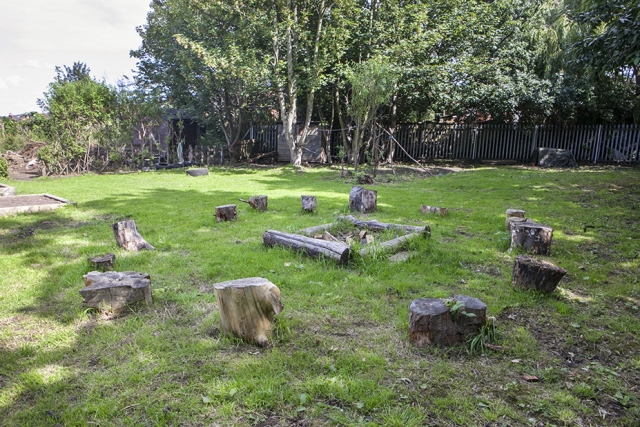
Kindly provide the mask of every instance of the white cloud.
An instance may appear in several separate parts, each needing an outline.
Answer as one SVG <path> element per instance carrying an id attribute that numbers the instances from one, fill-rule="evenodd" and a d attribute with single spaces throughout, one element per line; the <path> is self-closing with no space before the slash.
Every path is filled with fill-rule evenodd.
<path id="1" fill-rule="evenodd" d="M 26 80 L 24 77 L 16 75 L 12 75 L 5 78 L 0 77 L 0 89 L 5 89 L 9 87 L 9 83 L 14 86 L 19 86 L 21 82 L 25 81 Z"/>

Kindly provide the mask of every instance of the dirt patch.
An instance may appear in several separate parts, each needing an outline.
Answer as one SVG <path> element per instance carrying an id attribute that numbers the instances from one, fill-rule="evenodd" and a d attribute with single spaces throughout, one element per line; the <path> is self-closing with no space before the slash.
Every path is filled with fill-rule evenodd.
<path id="1" fill-rule="evenodd" d="M 40 195 L 29 195 L 25 196 L 19 196 L 15 197 L 11 196 L 5 197 L 0 198 L 0 208 L 16 207 L 21 206 L 45 205 L 50 204 L 61 204 L 60 200 L 52 199 L 52 198 Z"/>

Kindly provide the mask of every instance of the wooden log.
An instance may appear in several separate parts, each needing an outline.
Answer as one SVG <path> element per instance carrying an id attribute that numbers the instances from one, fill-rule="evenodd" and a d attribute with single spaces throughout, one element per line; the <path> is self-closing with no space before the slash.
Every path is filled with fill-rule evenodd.
<path id="1" fill-rule="evenodd" d="M 97 270 L 102 271 L 113 270 L 115 259 L 115 254 L 111 253 L 108 253 L 104 255 L 91 258 L 88 258 L 88 260 L 93 266 Z"/>
<path id="2" fill-rule="evenodd" d="M 402 236 L 380 243 L 367 246 L 360 250 L 359 253 L 362 257 L 368 256 L 369 254 L 378 253 L 391 253 L 396 251 L 402 248 L 405 243 L 413 239 L 422 235 L 421 233 L 411 233 L 406 235 Z"/>
<path id="3" fill-rule="evenodd" d="M 514 217 L 507 217 L 506 220 L 506 226 L 507 231 L 510 231 L 511 229 L 511 225 L 514 223 L 528 222 L 532 222 L 532 221 L 526 218 Z"/>
<path id="4" fill-rule="evenodd" d="M 301 199 L 302 205 L 302 210 L 305 212 L 312 212 L 316 210 L 317 202 L 316 196 L 301 195 Z"/>
<path id="5" fill-rule="evenodd" d="M 237 206 L 234 204 L 230 204 L 226 205 L 219 206 L 215 208 L 215 214 L 217 222 L 237 220 Z"/>
<path id="6" fill-rule="evenodd" d="M 550 253 L 550 248 L 552 240 L 553 230 L 551 227 L 533 222 L 526 221 L 522 222 L 512 222 L 511 227 L 511 249 L 519 246 L 533 254 L 544 255 L 548 256 Z"/>
<path id="7" fill-rule="evenodd" d="M 255 277 L 217 283 L 213 285 L 221 320 L 221 329 L 226 334 L 235 336 L 248 342 L 256 344 L 262 347 L 268 345 L 271 334 L 274 317 L 282 311 L 283 307 L 279 288 L 264 278 Z"/>
<path id="8" fill-rule="evenodd" d="M 302 234 L 309 237 L 312 237 L 320 233 L 323 233 L 331 228 L 336 224 L 334 223 L 326 223 L 328 224 L 323 224 L 316 226 L 309 227 L 302 230 L 300 230 L 300 234 Z"/>
<path id="9" fill-rule="evenodd" d="M 420 212 L 424 214 L 431 213 L 442 216 L 446 216 L 448 214 L 448 210 L 449 209 L 440 207 L 430 206 L 421 205 L 420 208 Z"/>
<path id="10" fill-rule="evenodd" d="M 139 233 L 134 220 L 127 220 L 119 222 L 112 225 L 112 227 L 117 244 L 124 249 L 129 251 L 152 250 L 156 249 L 145 240 Z"/>
<path id="11" fill-rule="evenodd" d="M 358 227 L 365 227 L 373 230 L 377 230 L 381 231 L 386 230 L 403 230 L 408 233 L 421 233 L 425 235 L 430 235 L 430 227 L 427 225 L 421 226 L 403 225 L 401 224 L 385 223 L 380 222 L 374 219 L 368 221 L 360 220 L 350 215 L 345 216 L 341 215 L 336 218 L 340 221 L 347 221 L 352 223 Z"/>
<path id="12" fill-rule="evenodd" d="M 507 209 L 506 212 L 506 231 L 510 231 L 510 227 L 511 221 L 516 221 L 511 219 L 513 218 L 519 218 L 522 220 L 526 219 L 525 218 L 525 212 L 524 210 L 514 209 Z"/>
<path id="13" fill-rule="evenodd" d="M 560 280 L 564 277 L 567 271 L 547 261 L 521 255 L 516 257 L 512 275 L 512 284 L 523 289 L 534 289 L 540 292 L 549 293 L 555 291 Z"/>
<path id="14" fill-rule="evenodd" d="M 205 176 L 209 174 L 209 172 L 208 168 L 193 168 L 195 169 L 190 169 L 186 170 L 186 174 L 190 176 L 196 177 L 197 176 Z"/>
<path id="15" fill-rule="evenodd" d="M 251 196 L 248 200 L 240 199 L 239 200 L 243 202 L 247 203 L 254 209 L 256 209 L 260 211 L 266 211 L 267 209 L 268 201 L 268 197 L 266 196 L 261 195 L 259 196 Z"/>
<path id="16" fill-rule="evenodd" d="M 367 213 L 374 212 L 377 208 L 377 191 L 373 190 L 368 190 L 358 186 L 353 186 L 350 191 L 349 200 L 350 211 L 353 212 L 355 211 L 363 213 Z"/>
<path id="17" fill-rule="evenodd" d="M 325 256 L 335 260 L 341 263 L 347 263 L 351 253 L 349 246 L 341 242 L 328 241 L 319 239 L 315 239 L 297 234 L 291 234 L 273 230 L 267 230 L 263 235 L 263 244 L 269 247 L 280 246 L 292 249 L 305 251 L 309 255 L 313 257 Z"/>
<path id="18" fill-rule="evenodd" d="M 116 313 L 120 312 L 129 305 L 144 302 L 148 306 L 152 305 L 152 297 L 150 275 L 131 271 L 121 272 L 109 272 L 101 273 L 97 271 L 93 271 L 83 276 L 86 287 L 79 291 L 84 300 L 83 302 L 91 307 Z"/>
<path id="19" fill-rule="evenodd" d="M 440 299 L 430 298 L 424 298 L 413 300 L 409 307 L 409 337 L 414 346 L 421 347 L 431 344 L 449 346 L 465 342 L 469 336 L 478 332 L 482 326 L 486 324 L 486 304 L 475 298 L 460 295 L 456 295 L 453 299 L 444 301 Z"/>

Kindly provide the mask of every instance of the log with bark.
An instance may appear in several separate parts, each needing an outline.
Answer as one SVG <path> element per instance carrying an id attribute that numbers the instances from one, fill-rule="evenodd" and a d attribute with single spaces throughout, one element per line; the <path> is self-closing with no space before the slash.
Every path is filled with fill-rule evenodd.
<path id="1" fill-rule="evenodd" d="M 510 231 L 510 226 L 512 221 L 524 221 L 525 219 L 525 212 L 524 210 L 514 209 L 507 209 L 506 212 L 506 231 Z"/>
<path id="2" fill-rule="evenodd" d="M 540 292 L 547 293 L 554 292 L 561 279 L 568 273 L 563 269 L 547 261 L 521 255 L 516 257 L 512 275 L 512 284 L 523 289 L 534 289 Z"/>
<path id="3" fill-rule="evenodd" d="M 448 214 L 448 210 L 449 209 L 440 207 L 430 206 L 421 205 L 420 208 L 420 212 L 424 214 L 431 213 L 442 216 L 446 216 Z"/>
<path id="4" fill-rule="evenodd" d="M 112 227 L 117 244 L 124 249 L 129 251 L 152 250 L 156 249 L 151 245 L 142 237 L 138 231 L 134 220 L 125 220 L 113 224 Z"/>
<path id="5" fill-rule="evenodd" d="M 254 277 L 218 283 L 213 286 L 221 319 L 221 329 L 226 334 L 238 337 L 248 342 L 256 344 L 262 347 L 268 345 L 274 319 L 274 315 L 278 315 L 283 308 L 280 291 L 277 286 L 262 277 Z"/>
<path id="6" fill-rule="evenodd" d="M 424 234 L 420 233 L 411 233 L 383 242 L 374 244 L 370 244 L 365 247 L 358 252 L 363 257 L 376 253 L 391 253 L 396 251 L 402 248 L 407 242 Z"/>
<path id="7" fill-rule="evenodd" d="M 226 205 L 219 206 L 215 208 L 215 214 L 217 222 L 237 220 L 237 206 L 234 204 L 230 204 Z"/>
<path id="8" fill-rule="evenodd" d="M 323 233 L 331 228 L 336 224 L 334 223 L 326 223 L 328 224 L 323 224 L 315 226 L 309 227 L 299 231 L 302 234 L 309 237 L 313 237 L 319 233 Z"/>
<path id="9" fill-rule="evenodd" d="M 349 246 L 341 242 L 328 241 L 317 239 L 295 234 L 291 234 L 273 230 L 267 230 L 263 235 L 263 244 L 268 247 L 279 246 L 292 249 L 305 251 L 309 255 L 313 257 L 325 256 L 335 260 L 341 263 L 347 263 L 351 253 Z"/>
<path id="10" fill-rule="evenodd" d="M 383 231 L 386 230 L 403 230 L 408 233 L 421 233 L 425 235 L 430 235 L 430 227 L 427 225 L 421 226 L 417 226 L 397 224 L 380 222 L 374 219 L 368 221 L 360 220 L 350 215 L 341 215 L 336 218 L 340 221 L 347 221 L 352 223 L 358 227 L 364 227 L 373 230 Z"/>
<path id="11" fill-rule="evenodd" d="M 248 203 L 253 209 L 256 209 L 260 211 L 266 211 L 267 209 L 268 201 L 268 197 L 263 195 L 259 195 L 261 196 L 251 196 L 248 200 L 240 199 L 238 199 L 242 202 Z"/>
<path id="12" fill-rule="evenodd" d="M 471 335 L 478 332 L 481 327 L 486 323 L 486 305 L 478 299 L 465 296 L 457 295 L 454 299 L 445 301 L 435 298 L 424 298 L 413 300 L 409 307 L 409 337 L 414 346 L 421 347 L 431 344 L 449 346 L 464 342 Z M 456 306 L 456 302 L 461 303 Z M 456 307 L 455 311 L 451 310 Z"/>
<path id="13" fill-rule="evenodd" d="M 548 256 L 550 253 L 550 248 L 552 240 L 553 230 L 551 227 L 533 222 L 524 221 L 522 222 L 512 222 L 510 230 L 511 232 L 511 248 L 521 247 L 533 254 L 544 255 Z"/>
<path id="14" fill-rule="evenodd" d="M 102 271 L 113 270 L 115 259 L 115 254 L 111 253 L 108 253 L 104 255 L 91 258 L 88 258 L 88 260 L 93 266 L 97 270 Z"/>
<path id="15" fill-rule="evenodd" d="M 301 199 L 302 205 L 302 210 L 305 212 L 312 212 L 316 210 L 317 202 L 316 196 L 301 195 Z"/>
<path id="16" fill-rule="evenodd" d="M 118 313 L 130 305 L 144 302 L 148 306 L 152 305 L 151 283 L 149 274 L 140 273 L 131 271 L 121 272 L 108 272 L 102 273 L 97 271 L 93 271 L 83 276 L 86 287 L 79 291 L 84 299 L 83 302 L 93 308 Z"/>
<path id="17" fill-rule="evenodd" d="M 368 190 L 364 188 L 357 186 L 353 186 L 350 191 L 349 200 L 350 211 L 353 212 L 355 211 L 363 213 L 367 213 L 374 212 L 377 208 L 377 191 L 373 190 Z"/>

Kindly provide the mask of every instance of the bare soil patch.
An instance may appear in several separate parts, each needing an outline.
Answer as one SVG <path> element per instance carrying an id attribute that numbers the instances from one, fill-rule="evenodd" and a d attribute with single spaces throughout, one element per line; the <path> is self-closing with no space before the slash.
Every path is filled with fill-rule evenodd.
<path id="1" fill-rule="evenodd" d="M 21 206 L 43 205 L 50 204 L 62 204 L 59 200 L 52 199 L 52 198 L 40 195 L 26 195 L 28 196 L 10 197 L 4 197 L 0 198 L 0 208 L 14 207 Z"/>

